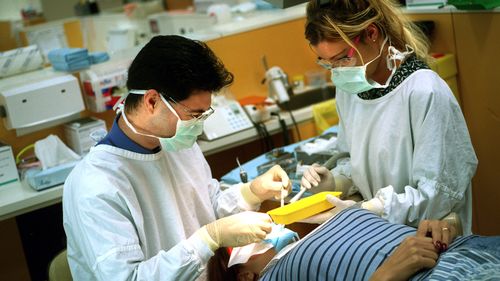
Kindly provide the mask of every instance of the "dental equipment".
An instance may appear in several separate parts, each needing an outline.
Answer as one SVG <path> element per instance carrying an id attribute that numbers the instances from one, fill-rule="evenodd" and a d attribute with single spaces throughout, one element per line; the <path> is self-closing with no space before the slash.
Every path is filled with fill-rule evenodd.
<path id="1" fill-rule="evenodd" d="M 350 156 L 349 155 L 349 153 L 345 152 L 341 153 L 339 153 L 335 154 L 326 161 L 323 165 L 325 167 L 329 170 L 330 170 L 336 167 L 337 163 L 338 160 L 342 158 Z M 307 189 L 307 188 L 303 187 L 302 185 L 299 191 L 289 202 L 289 203 L 293 203 L 300 199 Z"/>
<path id="2" fill-rule="evenodd" d="M 296 202 L 291 204 L 286 205 L 282 207 L 276 208 L 267 212 L 271 217 L 276 224 L 282 224 L 287 225 L 301 220 L 317 214 L 334 207 L 325 197 L 329 194 L 333 196 L 340 197 L 343 192 L 320 192 Z"/>
<path id="3" fill-rule="evenodd" d="M 241 165 L 238 158 L 237 156 L 236 161 L 240 169 L 240 178 L 243 183 L 246 183 L 248 180 L 248 176 L 246 172 Z"/>
<path id="4" fill-rule="evenodd" d="M 280 207 L 283 207 L 284 205 L 284 199 L 286 196 L 285 188 L 283 185 L 281 189 L 280 203 Z"/>

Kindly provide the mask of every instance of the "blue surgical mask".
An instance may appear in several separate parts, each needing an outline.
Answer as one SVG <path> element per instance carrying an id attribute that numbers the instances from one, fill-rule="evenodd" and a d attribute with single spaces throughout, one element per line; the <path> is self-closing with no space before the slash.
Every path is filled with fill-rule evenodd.
<path id="1" fill-rule="evenodd" d="M 368 65 L 380 57 L 383 49 L 389 37 L 386 37 L 380 49 L 378 56 L 373 59 L 367 63 L 361 66 L 343 67 L 336 67 L 331 70 L 331 78 L 334 85 L 338 88 L 347 93 L 356 94 L 367 91 L 374 88 L 386 88 L 389 84 L 390 80 L 395 72 L 396 68 L 393 66 L 392 72 L 389 78 L 384 85 L 381 85 L 375 81 L 366 79 L 366 69 Z"/>
<path id="2" fill-rule="evenodd" d="M 129 122 L 126 116 L 124 111 L 122 109 L 122 115 L 127 126 L 135 133 L 141 135 L 150 137 L 154 137 L 158 139 L 161 145 L 162 149 L 169 151 L 178 151 L 184 149 L 191 148 L 196 141 L 198 136 L 202 134 L 203 130 L 203 120 L 194 119 L 186 120 L 181 120 L 178 114 L 172 107 L 164 98 L 161 94 L 160 97 L 163 102 L 172 113 L 178 118 L 176 128 L 176 132 L 174 136 L 168 138 L 164 138 L 148 134 L 142 133 L 137 131 L 133 125 Z M 136 94 L 144 94 L 146 91 L 131 91 L 131 93 Z"/>

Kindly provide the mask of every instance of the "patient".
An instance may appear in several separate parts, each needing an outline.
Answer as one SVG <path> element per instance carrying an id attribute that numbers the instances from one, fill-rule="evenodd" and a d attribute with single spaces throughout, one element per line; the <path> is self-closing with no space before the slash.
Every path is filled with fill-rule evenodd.
<path id="1" fill-rule="evenodd" d="M 254 257 L 247 263 L 226 268 L 227 261 L 213 260 L 210 265 L 218 264 L 219 268 L 213 270 L 216 266 L 208 269 L 212 274 L 212 280 L 409 280 L 485 280 L 500 280 L 500 237 L 491 237 L 469 236 L 456 238 L 456 228 L 442 221 L 423 221 L 417 230 L 409 226 L 393 224 L 363 209 L 350 208 L 343 211 L 319 227 L 293 246 L 284 249 L 277 255 L 282 258 L 272 260 L 262 273 L 263 267 L 275 253 L 270 252 Z M 218 258 L 229 258 L 228 252 L 220 252 Z M 448 240 L 453 242 L 448 245 Z"/>

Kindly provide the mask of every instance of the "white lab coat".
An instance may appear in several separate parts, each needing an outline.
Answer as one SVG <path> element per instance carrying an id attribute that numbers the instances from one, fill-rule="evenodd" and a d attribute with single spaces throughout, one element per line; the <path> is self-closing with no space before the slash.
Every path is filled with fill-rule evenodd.
<path id="1" fill-rule="evenodd" d="M 380 198 L 384 203 L 382 217 L 392 222 L 417 226 L 421 219 L 439 219 L 454 210 L 461 216 L 465 235 L 471 232 L 471 179 L 476 170 L 477 161 L 462 112 L 448 85 L 434 71 L 423 69 L 413 73 L 392 91 L 385 96 L 372 100 L 365 100 L 337 89 L 336 103 L 340 120 L 338 138 L 338 150 L 350 153 L 350 159 L 340 160 L 338 166 L 333 170 L 334 175 L 342 174 L 352 179 L 354 185 L 365 199 Z"/>
<path id="2" fill-rule="evenodd" d="M 220 190 L 218 181 L 212 178 L 210 169 L 197 144 L 192 148 L 176 152 L 161 151 L 155 154 L 140 154 L 107 145 L 96 146 L 90 152 L 74 169 L 65 183 L 63 198 L 63 220 L 68 242 L 68 260 L 74 280 L 194 280 L 202 274 L 201 279 L 205 279 L 204 272 L 208 259 L 214 254 L 199 237 L 192 234 L 202 226 L 224 216 L 257 207 L 248 205 L 241 196 L 238 185 L 224 191 Z"/>

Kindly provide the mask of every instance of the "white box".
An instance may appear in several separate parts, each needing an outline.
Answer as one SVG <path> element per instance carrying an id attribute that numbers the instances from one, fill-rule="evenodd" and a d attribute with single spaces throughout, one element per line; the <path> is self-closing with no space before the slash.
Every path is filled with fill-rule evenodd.
<path id="1" fill-rule="evenodd" d="M 406 5 L 407 9 L 413 10 L 414 9 L 437 9 L 446 5 L 447 0 L 406 0 Z"/>
<path id="2" fill-rule="evenodd" d="M 74 76 L 63 73 L 56 72 L 49 68 L 37 71 L 34 71 L 3 79 L 0 79 L 0 105 L 4 107 L 6 114 L 4 121 L 7 129 L 22 129 L 31 128 L 60 119 L 77 114 L 85 109 L 78 81 Z"/>
<path id="3" fill-rule="evenodd" d="M 163 12 L 161 13 L 155 14 L 148 16 L 150 28 L 152 34 L 167 35 L 187 35 L 199 32 L 210 27 L 214 25 L 216 21 L 215 17 L 212 17 L 206 14 L 200 14 L 196 13 L 188 14 L 184 14 L 168 12 Z"/>
<path id="4" fill-rule="evenodd" d="M 129 91 L 126 87 L 128 68 L 133 58 L 126 58 L 122 59 L 111 60 L 107 62 L 91 66 L 89 70 L 84 71 L 80 73 L 80 77 L 82 84 L 86 105 L 88 109 L 94 112 L 103 112 L 112 109 L 113 105 L 117 102 L 121 95 Z"/>
<path id="5" fill-rule="evenodd" d="M 0 186 L 13 182 L 18 181 L 19 179 L 18 173 L 13 154 L 11 146 L 0 143 Z"/>
<path id="6" fill-rule="evenodd" d="M 106 130 L 106 125 L 104 120 L 99 119 L 92 117 L 88 117 L 86 118 L 82 118 L 65 124 L 64 128 L 67 145 L 80 155 L 86 154 L 90 149 L 96 143 L 90 136 L 91 133 L 99 129 L 103 129 Z"/>

